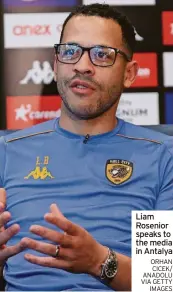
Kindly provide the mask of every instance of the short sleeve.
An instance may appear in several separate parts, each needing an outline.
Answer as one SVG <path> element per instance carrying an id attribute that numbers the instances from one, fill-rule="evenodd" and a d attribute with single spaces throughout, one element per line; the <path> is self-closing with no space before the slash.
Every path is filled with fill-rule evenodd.
<path id="1" fill-rule="evenodd" d="M 4 137 L 0 137 L 0 188 L 4 187 L 4 182 L 3 184 L 4 178 L 4 174 L 5 164 L 6 152 L 6 148 L 5 144 Z"/>
<path id="2" fill-rule="evenodd" d="M 159 165 L 160 181 L 160 190 L 157 199 L 155 207 L 156 210 L 173 210 L 173 140 L 171 137 L 165 144 L 162 151 Z"/>

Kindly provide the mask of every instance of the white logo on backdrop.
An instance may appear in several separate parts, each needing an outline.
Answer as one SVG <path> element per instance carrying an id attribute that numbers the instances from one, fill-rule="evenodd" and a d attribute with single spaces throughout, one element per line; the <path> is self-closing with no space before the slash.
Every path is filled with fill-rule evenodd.
<path id="1" fill-rule="evenodd" d="M 136 41 L 143 41 L 145 39 L 141 36 L 140 36 L 136 30 L 135 28 L 135 34 L 136 32 L 135 37 Z"/>
<path id="2" fill-rule="evenodd" d="M 29 81 L 31 81 L 35 84 L 37 84 L 37 85 L 42 83 L 46 84 L 50 84 L 52 82 L 54 77 L 54 73 L 52 68 L 49 62 L 48 61 L 44 61 L 42 65 L 40 61 L 37 60 L 33 62 L 32 68 L 28 70 L 26 76 L 18 83 L 23 84 L 28 84 Z"/>
<path id="3" fill-rule="evenodd" d="M 15 109 L 16 114 L 15 119 L 16 120 L 23 120 L 24 122 L 28 122 L 30 120 L 35 120 L 44 119 L 46 120 L 55 118 L 60 116 L 61 110 L 59 109 L 56 111 L 48 111 L 50 110 L 44 111 L 38 111 L 40 110 L 34 111 L 32 109 L 32 105 L 30 104 L 26 104 L 28 105 L 21 104 L 21 106 L 20 107 Z"/>
<path id="4" fill-rule="evenodd" d="M 142 78 L 149 78 L 151 74 L 151 70 L 148 68 L 139 68 L 138 73 L 137 75 Z"/>
<path id="5" fill-rule="evenodd" d="M 30 104 L 26 105 L 26 107 L 22 104 L 20 107 L 20 108 L 15 109 L 16 114 L 16 118 L 14 119 L 18 120 L 21 119 L 26 122 L 28 121 L 28 120 L 26 116 L 30 111 L 31 110 L 31 106 Z"/>

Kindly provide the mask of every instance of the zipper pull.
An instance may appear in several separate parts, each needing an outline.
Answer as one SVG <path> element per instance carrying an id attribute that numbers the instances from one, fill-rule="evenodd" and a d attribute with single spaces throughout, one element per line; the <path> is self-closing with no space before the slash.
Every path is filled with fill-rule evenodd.
<path id="1" fill-rule="evenodd" d="M 84 138 L 83 142 L 85 145 L 88 141 L 90 137 L 90 135 L 88 133 Z"/>

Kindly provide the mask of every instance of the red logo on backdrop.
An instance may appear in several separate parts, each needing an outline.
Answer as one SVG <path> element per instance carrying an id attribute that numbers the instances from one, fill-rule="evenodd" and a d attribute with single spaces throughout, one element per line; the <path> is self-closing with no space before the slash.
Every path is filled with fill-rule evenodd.
<path id="1" fill-rule="evenodd" d="M 173 45 L 173 12 L 171 11 L 164 11 L 162 14 L 162 23 L 163 39 L 163 44 L 166 45 Z"/>
<path id="2" fill-rule="evenodd" d="M 17 25 L 13 27 L 13 34 L 17 36 L 26 35 L 51 35 L 50 29 L 50 25 Z"/>
<path id="3" fill-rule="evenodd" d="M 154 87 L 158 86 L 158 79 L 157 74 L 158 76 L 157 67 L 157 54 L 155 53 L 135 53 L 133 59 L 137 61 L 139 65 L 139 69 L 138 74 L 135 81 L 132 85 L 131 87 Z"/>
<path id="4" fill-rule="evenodd" d="M 40 36 L 51 35 L 52 33 L 52 29 L 51 25 L 31 25 L 27 24 L 29 25 L 15 25 L 12 30 L 13 31 L 13 35 L 18 36 L 37 36 L 42 35 Z M 61 32 L 62 28 L 62 24 L 58 24 L 56 27 L 56 30 L 59 32 Z"/>
<path id="5" fill-rule="evenodd" d="M 57 96 L 18 96 L 12 97 L 14 96 L 8 96 L 7 99 L 7 128 L 10 129 L 21 129 L 32 126 L 34 125 L 60 116 L 61 97 Z"/>

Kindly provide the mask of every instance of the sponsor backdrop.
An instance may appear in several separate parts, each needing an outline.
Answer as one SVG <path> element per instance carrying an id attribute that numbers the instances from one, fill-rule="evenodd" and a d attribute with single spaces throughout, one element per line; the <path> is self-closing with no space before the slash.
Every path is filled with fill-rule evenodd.
<path id="1" fill-rule="evenodd" d="M 165 123 L 173 123 L 173 8 L 173 0 L 107 0 L 101 1 L 87 0 L 3 0 L 4 46 L 4 84 L 6 111 L 6 127 L 10 129 L 16 129 L 28 127 L 55 117 L 60 116 L 60 108 L 61 100 L 58 94 L 55 83 L 53 79 L 54 43 L 58 43 L 63 21 L 76 5 L 98 2 L 102 3 L 104 2 L 117 7 L 121 11 L 125 13 L 130 19 L 134 25 L 136 32 L 136 39 L 137 43 L 134 57 L 138 62 L 140 67 L 136 81 L 130 89 L 126 90 L 121 99 L 118 109 L 117 115 L 121 118 L 133 123 L 143 125 Z M 0 102 L 4 103 L 1 96 Z"/>

